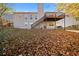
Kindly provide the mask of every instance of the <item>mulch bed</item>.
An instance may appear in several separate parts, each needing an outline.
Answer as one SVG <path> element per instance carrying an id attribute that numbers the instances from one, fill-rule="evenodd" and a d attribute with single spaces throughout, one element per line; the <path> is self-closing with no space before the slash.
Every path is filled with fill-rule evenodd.
<path id="1" fill-rule="evenodd" d="M 45 30 L 35 29 L 31 30 L 21 29 L 10 29 L 8 30 L 4 30 L 2 39 L 4 39 L 0 42 L 0 46 L 4 49 L 2 49 L 2 55 L 13 56 L 21 56 L 19 55 L 28 56 L 76 56 L 74 55 L 78 56 L 77 55 L 79 56 L 79 33 L 65 31 L 63 30 Z"/>

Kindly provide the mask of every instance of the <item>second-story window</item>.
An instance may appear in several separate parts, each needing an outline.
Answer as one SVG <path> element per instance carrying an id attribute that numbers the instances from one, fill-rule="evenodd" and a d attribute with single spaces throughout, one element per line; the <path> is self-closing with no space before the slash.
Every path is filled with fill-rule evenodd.
<path id="1" fill-rule="evenodd" d="M 37 15 L 35 15 L 35 19 L 37 19 Z"/>
<path id="2" fill-rule="evenodd" d="M 30 19 L 32 19 L 32 15 L 30 15 Z"/>
<path id="3" fill-rule="evenodd" d="M 27 22 L 27 17 L 25 17 L 25 22 Z"/>
<path id="4" fill-rule="evenodd" d="M 34 18 L 37 19 L 37 17 Z"/>
<path id="5" fill-rule="evenodd" d="M 27 20 L 27 17 L 24 19 Z"/>
<path id="6" fill-rule="evenodd" d="M 29 18 L 32 19 L 32 17 Z"/>

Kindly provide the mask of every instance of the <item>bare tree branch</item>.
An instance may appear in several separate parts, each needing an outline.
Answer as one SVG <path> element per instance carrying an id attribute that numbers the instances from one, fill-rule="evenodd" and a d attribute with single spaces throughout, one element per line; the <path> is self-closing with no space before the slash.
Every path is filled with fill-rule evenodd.
<path id="1" fill-rule="evenodd" d="M 3 15 L 7 8 L 5 8 L 0 15 L 0 17 Z"/>

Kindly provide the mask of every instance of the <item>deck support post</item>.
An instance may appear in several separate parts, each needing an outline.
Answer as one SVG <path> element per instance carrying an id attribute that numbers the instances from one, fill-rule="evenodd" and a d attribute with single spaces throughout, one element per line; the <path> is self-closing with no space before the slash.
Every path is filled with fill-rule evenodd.
<path id="1" fill-rule="evenodd" d="M 65 12 L 64 15 L 64 31 L 66 29 L 65 26 Z"/>
<path id="2" fill-rule="evenodd" d="M 56 29 L 56 13 L 55 15 L 55 31 Z"/>

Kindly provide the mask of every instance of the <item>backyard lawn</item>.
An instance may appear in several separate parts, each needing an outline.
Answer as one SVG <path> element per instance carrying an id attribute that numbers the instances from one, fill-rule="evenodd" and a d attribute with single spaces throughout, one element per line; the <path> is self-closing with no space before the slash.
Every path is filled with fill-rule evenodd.
<path id="1" fill-rule="evenodd" d="M 5 29 L 1 31 L 0 34 L 0 54 L 3 55 L 7 55 L 11 56 L 9 55 L 16 56 L 16 55 L 19 56 L 17 55 L 29 56 L 27 55 L 32 56 L 33 54 L 33 56 L 37 55 L 35 56 L 51 56 L 49 55 L 56 56 L 64 56 L 62 55 L 66 56 L 75 55 L 79 55 L 79 33 L 72 32 L 61 30 L 50 30 L 34 29 L 30 30 L 24 29 Z"/>

